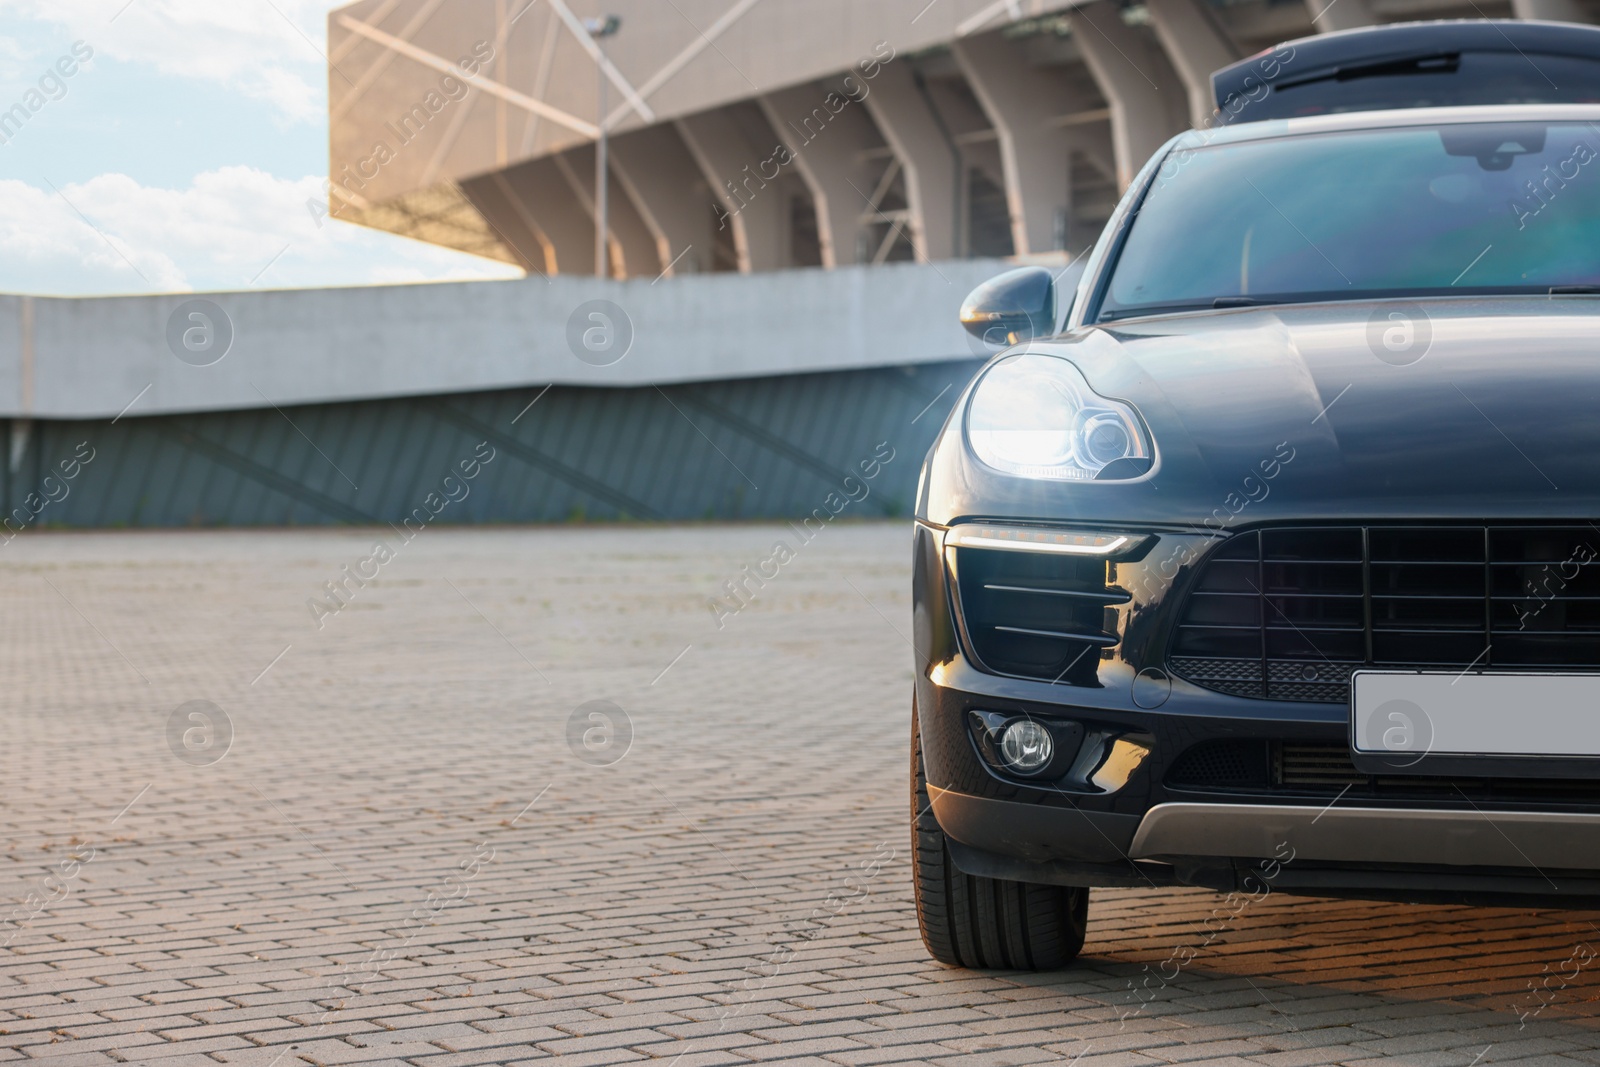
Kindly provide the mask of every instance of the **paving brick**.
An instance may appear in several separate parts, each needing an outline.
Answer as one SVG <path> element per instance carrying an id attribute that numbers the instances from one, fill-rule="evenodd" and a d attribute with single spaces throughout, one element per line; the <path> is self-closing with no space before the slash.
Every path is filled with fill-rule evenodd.
<path id="1" fill-rule="evenodd" d="M 1600 969 L 1585 969 L 1521 1028 L 1528 983 L 1598 938 L 1596 912 L 1411 906 L 1272 895 L 1242 912 L 1209 944 L 1199 932 L 1221 898 L 1204 890 L 1096 890 L 1084 960 L 1060 975 L 959 971 L 930 963 L 921 948 L 910 898 L 903 774 L 911 661 L 897 624 L 909 613 L 904 523 L 840 526 L 805 552 L 720 631 L 705 606 L 723 582 L 770 549 L 774 526 L 431 529 L 318 630 L 304 602 L 371 547 L 367 530 L 28 533 L 3 548 L 8 611 L 27 625 L 0 627 L 0 674 L 7 686 L 0 886 L 34 886 L 74 839 L 97 849 L 64 901 L 40 914 L 0 958 L 0 1063 L 291 1066 L 307 1063 L 460 1067 L 548 1060 L 601 1064 L 662 1060 L 683 1067 L 762 1063 L 1271 1067 L 1600 1063 Z M 226 760 L 191 767 L 168 748 L 167 717 L 195 698 L 222 706 L 234 729 Z M 630 716 L 633 746 L 614 767 L 586 764 L 566 741 L 569 717 L 595 699 L 612 700 Z M 847 877 L 894 848 L 864 894 L 802 938 L 793 933 Z M 1141 1008 L 1129 986 L 1184 946 L 1204 947 Z"/>

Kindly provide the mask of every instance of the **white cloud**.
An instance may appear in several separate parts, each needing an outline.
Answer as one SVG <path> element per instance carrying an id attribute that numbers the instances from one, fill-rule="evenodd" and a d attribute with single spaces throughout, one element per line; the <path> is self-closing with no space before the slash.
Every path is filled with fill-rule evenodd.
<path id="1" fill-rule="evenodd" d="M 321 178 L 282 179 L 249 167 L 227 167 L 197 175 L 187 189 L 146 188 L 124 174 L 107 174 L 54 190 L 12 180 L 0 183 L 0 291 L 51 294 L 133 293 L 216 289 L 277 288 L 517 277 L 522 273 L 513 267 L 324 218 L 319 226 L 311 205 L 325 204 Z"/>
<path id="2" fill-rule="evenodd" d="M 15 77 L 23 62 L 31 58 L 31 52 L 18 40 L 10 36 L 0 35 L 0 75 L 8 77 Z"/>
<path id="3" fill-rule="evenodd" d="M 115 9 L 121 0 L 0 0 L 0 14 L 60 25 L 72 38 L 86 41 L 100 57 L 151 65 L 164 74 L 211 82 L 248 97 L 269 102 L 289 121 L 314 122 L 324 119 L 326 88 L 326 13 L 341 3 L 320 0 L 133 0 L 118 14 Z"/>

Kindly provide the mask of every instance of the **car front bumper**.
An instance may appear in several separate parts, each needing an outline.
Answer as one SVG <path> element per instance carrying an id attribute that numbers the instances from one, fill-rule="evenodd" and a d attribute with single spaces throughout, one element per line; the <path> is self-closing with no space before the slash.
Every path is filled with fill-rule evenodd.
<path id="1" fill-rule="evenodd" d="M 1203 742 L 1241 738 L 1336 745 L 1348 744 L 1348 710 L 1342 705 L 1245 699 L 1202 689 L 1164 672 L 1164 632 L 1176 607 L 1182 579 L 1145 582 L 1123 616 L 1118 646 L 1105 650 L 1091 685 L 1067 685 L 996 674 L 980 668 L 964 642 L 945 565 L 942 529 L 918 522 L 914 550 L 916 704 L 931 804 L 958 866 L 970 874 L 1073 885 L 1200 885 L 1227 891 L 1244 887 L 1270 863 L 1274 888 L 1297 892 L 1460 901 L 1546 899 L 1551 895 L 1600 898 L 1600 805 L 1591 798 L 1534 798 L 1490 805 L 1433 794 L 1392 800 L 1286 792 L 1271 796 L 1172 787 L 1168 772 L 1186 751 Z M 1018 714 L 1083 728 L 1085 738 L 1106 738 L 1104 764 L 1079 784 L 1018 779 L 987 763 L 974 738 L 974 711 Z"/>

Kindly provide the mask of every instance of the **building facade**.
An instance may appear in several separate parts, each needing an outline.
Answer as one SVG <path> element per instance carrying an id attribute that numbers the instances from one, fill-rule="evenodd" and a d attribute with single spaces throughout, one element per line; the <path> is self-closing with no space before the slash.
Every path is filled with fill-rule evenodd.
<path id="1" fill-rule="evenodd" d="M 359 0 L 329 14 L 331 133 L 330 211 L 337 217 L 507 261 L 540 275 L 596 273 L 597 143 L 603 126 L 608 142 L 607 266 L 619 278 L 969 258 L 1073 254 L 1089 246 L 1136 169 L 1168 136 L 1210 120 L 1210 71 L 1278 42 L 1319 32 L 1410 19 L 1508 17 L 1593 21 L 1596 0 L 764 0 Z M 621 17 L 616 34 L 597 39 L 584 23 L 612 13 Z"/>

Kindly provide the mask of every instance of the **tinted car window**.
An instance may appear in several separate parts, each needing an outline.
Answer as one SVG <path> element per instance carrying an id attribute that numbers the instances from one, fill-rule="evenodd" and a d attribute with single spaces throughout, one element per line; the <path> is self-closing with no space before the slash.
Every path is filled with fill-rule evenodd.
<path id="1" fill-rule="evenodd" d="M 1343 74 L 1316 75 L 1298 80 L 1288 70 L 1262 98 L 1249 100 L 1239 115 L 1251 121 L 1353 111 L 1473 105 L 1600 102 L 1600 63 L 1590 58 L 1540 54 L 1526 55 L 1513 52 L 1469 52 L 1388 67 L 1397 73 L 1379 73 L 1386 68 L 1376 65 Z"/>
<path id="2" fill-rule="evenodd" d="M 1366 298 L 1377 296 L 1536 292 L 1557 286 L 1600 285 L 1600 128 L 1586 124 L 1497 123 L 1416 127 L 1293 136 L 1180 150 L 1166 160 L 1130 227 L 1100 310 L 1099 319 L 1233 303 Z"/>

